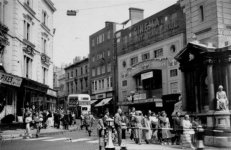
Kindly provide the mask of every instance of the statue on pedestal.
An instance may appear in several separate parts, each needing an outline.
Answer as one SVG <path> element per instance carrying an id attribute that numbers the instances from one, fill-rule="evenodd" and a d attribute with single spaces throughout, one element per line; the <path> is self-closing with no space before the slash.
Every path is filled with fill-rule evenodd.
<path id="1" fill-rule="evenodd" d="M 217 94 L 216 92 L 217 105 L 217 109 L 221 111 L 225 111 L 229 110 L 228 105 L 228 100 L 226 94 L 225 90 L 224 92 L 223 90 L 223 86 L 221 85 L 219 85 L 218 90 Z"/>

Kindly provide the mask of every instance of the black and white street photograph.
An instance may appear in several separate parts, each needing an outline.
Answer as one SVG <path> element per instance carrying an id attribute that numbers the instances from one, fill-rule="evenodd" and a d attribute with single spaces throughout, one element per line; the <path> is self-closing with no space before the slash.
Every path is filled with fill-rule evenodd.
<path id="1" fill-rule="evenodd" d="M 231 0 L 0 0 L 0 150 L 231 150 Z"/>

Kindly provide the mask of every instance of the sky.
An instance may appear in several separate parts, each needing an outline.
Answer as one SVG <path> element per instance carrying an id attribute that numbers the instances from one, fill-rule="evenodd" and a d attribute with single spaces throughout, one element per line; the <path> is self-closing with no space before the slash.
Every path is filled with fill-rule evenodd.
<path id="1" fill-rule="evenodd" d="M 54 65 L 59 66 L 59 67 L 63 64 L 73 63 L 73 60 L 76 56 L 87 57 L 89 53 L 89 36 L 92 34 L 105 27 L 105 22 L 109 21 L 121 23 L 129 19 L 129 13 L 128 8 L 132 7 L 144 9 L 144 19 L 168 7 L 177 2 L 177 0 L 52 0 L 57 10 L 54 14 L 53 25 L 56 30 L 54 37 L 53 50 L 54 58 L 53 56 Z M 77 10 L 77 16 L 67 16 L 66 14 L 67 10 Z"/>

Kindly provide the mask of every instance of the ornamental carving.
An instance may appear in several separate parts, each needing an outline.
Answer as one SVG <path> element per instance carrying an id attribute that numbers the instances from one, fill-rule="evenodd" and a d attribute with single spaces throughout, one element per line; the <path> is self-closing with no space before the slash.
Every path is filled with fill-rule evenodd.
<path id="1" fill-rule="evenodd" d="M 33 57 L 35 55 L 35 51 L 34 50 L 31 46 L 26 46 L 28 47 L 24 47 L 23 50 L 25 53 Z"/>
<path id="2" fill-rule="evenodd" d="M 50 56 L 49 58 L 46 54 L 42 53 L 41 54 L 41 60 L 42 64 L 43 64 L 47 66 L 51 65 L 50 64 Z"/>

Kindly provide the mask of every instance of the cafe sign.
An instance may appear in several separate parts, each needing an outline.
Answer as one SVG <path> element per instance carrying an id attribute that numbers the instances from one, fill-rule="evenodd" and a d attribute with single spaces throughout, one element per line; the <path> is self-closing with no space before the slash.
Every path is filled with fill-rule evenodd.
<path id="1" fill-rule="evenodd" d="M 22 78 L 18 77 L 8 74 L 1 72 L 0 73 L 0 83 L 4 83 L 5 84 L 14 86 L 19 87 L 20 87 L 22 82 Z"/>

